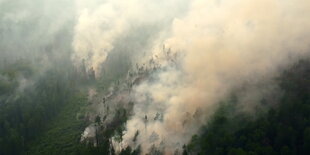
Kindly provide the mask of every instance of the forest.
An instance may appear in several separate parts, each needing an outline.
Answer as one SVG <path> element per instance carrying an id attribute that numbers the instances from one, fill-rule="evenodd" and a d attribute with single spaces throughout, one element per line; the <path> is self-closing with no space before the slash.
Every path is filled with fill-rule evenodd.
<path id="1" fill-rule="evenodd" d="M 155 1 L 133 0 L 95 0 L 91 1 L 79 0 L 0 0 L 0 155 L 206 155 L 310 155 L 310 31 L 310 3 L 306 0 L 295 1 L 291 0 L 255 0 L 250 2 L 246 0 L 161 0 Z"/>
<path id="2" fill-rule="evenodd" d="M 114 154 L 113 148 L 110 148 L 111 144 L 107 137 L 113 136 L 114 131 L 119 132 L 124 130 L 121 124 L 126 121 L 126 117 L 120 116 L 122 112 L 116 115 L 114 119 L 120 122 L 106 131 L 98 133 L 99 146 L 95 147 L 91 145 L 83 144 L 79 142 L 80 135 L 86 124 L 85 120 L 77 117 L 79 113 L 83 112 L 83 108 L 87 104 L 85 92 L 78 88 L 77 83 L 87 83 L 87 81 L 73 76 L 74 72 L 70 73 L 64 77 L 62 71 L 52 70 L 48 72 L 51 76 L 44 76 L 38 79 L 38 83 L 29 90 L 17 91 L 17 78 L 21 76 L 28 78 L 34 75 L 34 69 L 32 65 L 24 61 L 19 61 L 1 70 L 1 76 L 9 78 L 1 81 L 1 142 L 1 154 Z M 233 95 L 228 99 L 220 103 L 220 106 L 206 126 L 202 127 L 199 135 L 194 135 L 189 143 L 183 145 L 182 154 L 277 154 L 309 154 L 310 143 L 309 110 L 310 60 L 302 60 L 283 71 L 276 81 L 283 92 L 279 101 L 267 110 L 262 109 L 258 110 L 255 118 L 250 114 L 237 112 L 238 98 Z M 119 154 L 139 154 L 141 150 L 128 147 L 122 150 Z M 151 154 L 162 154 L 159 150 L 153 149 Z M 260 104 L 265 105 L 269 104 L 266 100 L 262 99 Z M 100 119 L 94 123 L 100 123 Z M 68 83 L 69 78 L 72 83 Z"/>

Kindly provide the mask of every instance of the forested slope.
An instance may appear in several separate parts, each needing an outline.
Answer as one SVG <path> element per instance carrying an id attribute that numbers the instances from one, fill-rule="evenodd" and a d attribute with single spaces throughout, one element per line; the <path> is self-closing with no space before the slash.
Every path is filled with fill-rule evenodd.
<path id="1" fill-rule="evenodd" d="M 233 154 L 237 155 L 244 154 L 279 154 L 283 155 L 302 154 L 309 154 L 310 148 L 310 65 L 310 61 L 300 61 L 299 63 L 284 71 L 277 81 L 280 87 L 283 91 L 283 94 L 276 106 L 272 107 L 267 113 L 252 121 L 251 114 L 238 114 L 234 113 L 238 100 L 231 99 L 223 104 L 213 117 L 212 121 L 203 129 L 203 134 L 199 135 L 193 136 L 191 143 L 185 147 L 184 153 L 197 154 Z M 263 103 L 264 101 L 260 104 L 270 104 L 268 103 Z"/>
<path id="2" fill-rule="evenodd" d="M 64 66 L 60 67 L 57 65 L 46 70 L 42 71 L 39 66 L 34 65 L 31 61 L 23 60 L 17 60 L 14 63 L 2 65 L 0 69 L 0 150 L 0 154 L 21 154 L 27 152 L 30 144 L 35 138 L 42 136 L 41 134 L 47 129 L 49 125 L 59 114 L 67 104 L 75 104 L 79 106 L 74 100 L 78 95 L 79 91 L 77 88 L 77 83 L 78 79 L 72 67 L 68 66 Z"/>

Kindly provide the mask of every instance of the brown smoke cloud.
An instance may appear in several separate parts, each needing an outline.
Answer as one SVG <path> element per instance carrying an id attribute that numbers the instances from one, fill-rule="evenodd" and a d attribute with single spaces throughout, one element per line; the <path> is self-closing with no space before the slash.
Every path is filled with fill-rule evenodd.
<path id="1" fill-rule="evenodd" d="M 246 83 L 254 83 L 258 81 L 271 79 L 280 69 L 309 54 L 310 2 L 306 0 L 295 1 L 291 0 L 255 0 L 251 1 L 245 0 L 208 0 L 192 0 L 190 6 L 190 11 L 182 18 L 176 18 L 171 26 L 170 36 L 162 40 L 157 40 L 158 44 L 164 44 L 173 51 L 183 56 L 179 63 L 179 67 L 171 67 L 155 75 L 157 81 L 146 81 L 135 88 L 136 104 L 134 108 L 135 115 L 127 122 L 127 128 L 122 145 L 136 146 L 141 145 L 143 152 L 147 152 L 153 145 L 163 149 L 167 155 L 188 142 L 192 135 L 198 132 L 199 127 L 205 124 L 220 100 L 228 96 L 232 90 Z M 152 121 L 157 112 L 162 113 L 163 117 L 162 121 Z M 140 132 L 136 142 L 131 141 L 138 129 Z M 161 53 L 156 50 L 158 45 L 154 45 L 154 53 Z M 149 116 L 145 122 L 145 115 Z"/>

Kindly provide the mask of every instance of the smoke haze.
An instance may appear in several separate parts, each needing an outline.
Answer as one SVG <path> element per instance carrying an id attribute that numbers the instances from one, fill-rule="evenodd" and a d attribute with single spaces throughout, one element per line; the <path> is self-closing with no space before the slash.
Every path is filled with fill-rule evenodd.
<path id="1" fill-rule="evenodd" d="M 171 23 L 172 19 L 180 14 L 180 10 L 185 10 L 186 6 L 186 1 L 182 0 L 180 1 L 172 0 L 166 1 L 162 0 L 157 2 L 151 1 L 132 0 L 126 1 L 118 1 L 108 0 L 103 2 L 99 1 L 92 5 L 85 5 L 85 1 L 78 1 L 77 5 L 79 9 L 77 21 L 77 25 L 75 27 L 75 33 L 73 42 L 73 46 L 75 53 L 72 58 L 78 62 L 85 58 L 89 67 L 93 67 L 97 73 L 101 73 L 101 65 L 106 59 L 109 53 L 114 49 L 118 39 L 124 37 L 136 29 L 145 26 L 150 27 L 142 30 L 147 31 L 151 31 L 153 26 L 160 26 L 163 30 L 167 24 Z M 157 35 L 158 31 L 156 32 L 153 31 L 152 35 Z M 126 44 L 125 40 L 122 44 Z M 91 7 L 84 7 L 89 6 Z"/>
<path id="2" fill-rule="evenodd" d="M 229 95 L 235 89 L 247 83 L 254 85 L 258 81 L 267 81 L 273 77 L 284 67 L 309 53 L 309 32 L 308 27 L 310 23 L 307 19 L 309 14 L 309 2 L 303 0 L 296 3 L 289 1 L 271 1 L 267 0 L 253 1 L 240 0 L 236 1 L 209 1 L 197 0 L 191 2 L 189 12 L 183 17 L 174 19 L 169 37 L 162 40 L 162 44 L 183 56 L 177 67 L 170 68 L 156 75 L 156 81 L 147 81 L 136 87 L 135 92 L 136 97 L 135 114 L 127 124 L 127 130 L 124 136 L 124 143 L 135 146 L 142 145 L 143 152 L 147 152 L 154 143 L 158 147 L 164 147 L 167 154 L 173 153 L 176 148 L 180 148 L 189 141 L 192 135 L 198 132 L 199 127 L 203 125 L 215 109 L 218 102 Z M 145 123 L 144 116 L 155 116 L 156 112 L 163 113 L 163 121 L 150 121 Z M 137 143 L 131 140 L 137 130 L 141 131 Z M 155 140 L 151 138 L 154 133 L 158 134 Z"/>
<path id="3" fill-rule="evenodd" d="M 244 90 L 239 95 L 242 103 L 240 109 L 251 112 L 253 105 L 248 105 L 259 101 L 262 95 L 277 91 L 272 80 L 281 70 L 295 62 L 301 58 L 309 56 L 310 34 L 310 1 L 306 0 L 161 0 L 109 0 L 99 1 L 69 0 L 21 1 L 0 0 L 0 48 L 1 56 L 0 61 L 11 61 L 23 58 L 30 59 L 41 68 L 57 65 L 67 62 L 80 66 L 84 59 L 87 69 L 94 68 L 97 78 L 106 78 L 113 72 L 122 72 L 116 75 L 126 75 L 128 71 L 138 70 L 138 65 L 148 69 L 155 68 L 153 62 L 159 65 L 158 70 L 153 71 L 139 82 L 135 83 L 129 92 L 124 93 L 134 104 L 121 142 L 115 142 L 114 145 L 121 145 L 120 149 L 129 146 L 136 148 L 141 146 L 142 153 L 148 153 L 152 147 L 158 148 L 167 154 L 171 154 L 177 149 L 181 149 L 183 145 L 188 143 L 193 135 L 199 133 L 200 127 L 204 126 L 217 107 L 219 102 L 230 96 L 236 90 Z M 33 83 L 21 78 L 20 82 L 20 90 Z M 6 77 L 0 77 L 5 82 Z"/>

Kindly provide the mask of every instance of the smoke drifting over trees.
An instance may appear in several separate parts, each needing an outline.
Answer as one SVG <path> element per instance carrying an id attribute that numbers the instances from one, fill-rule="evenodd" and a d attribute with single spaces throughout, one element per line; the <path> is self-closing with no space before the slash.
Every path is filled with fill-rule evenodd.
<path id="1" fill-rule="evenodd" d="M 309 2 L 303 1 L 293 5 L 290 1 L 281 2 L 277 1 L 261 1 L 249 2 L 241 0 L 237 1 L 190 1 L 188 10 L 180 17 L 175 17 L 162 32 L 166 36 L 160 36 L 149 51 L 153 57 L 162 55 L 160 45 L 171 48 L 171 54 L 177 54 L 182 56 L 177 63 L 177 67 L 167 65 L 165 70 L 154 74 L 156 80 L 146 81 L 134 88 L 135 103 L 134 114 L 127 124 L 127 131 L 125 131 L 124 140 L 125 145 L 130 142 L 137 130 L 146 132 L 140 132 L 135 145 L 141 145 L 146 152 L 154 143 L 150 143 L 149 138 L 154 132 L 158 134 L 159 139 L 154 144 L 162 144 L 168 149 L 174 149 L 189 141 L 192 135 L 198 132 L 199 127 L 203 125 L 217 106 L 218 102 L 229 95 L 234 90 L 250 82 L 253 86 L 257 82 L 263 80 L 267 81 L 276 75 L 284 67 L 307 55 L 309 50 L 308 42 L 309 38 L 307 26 L 310 24 L 307 20 Z M 144 115 L 155 116 L 157 111 L 163 114 L 163 121 L 145 123 Z M 113 27 L 110 33 L 124 30 L 129 27 L 125 25 L 132 22 L 128 21 Z M 135 19 L 140 18 L 148 21 L 157 17 L 144 17 L 144 10 L 135 9 L 138 13 L 134 15 Z M 164 138 L 170 136 L 169 140 Z M 103 15 L 108 14 L 102 11 Z M 268 11 L 268 15 L 263 14 Z"/>
<path id="2" fill-rule="evenodd" d="M 170 154 L 180 151 L 191 141 L 193 135 L 201 133 L 202 128 L 206 126 L 223 102 L 233 97 L 238 98 L 237 113 L 245 112 L 254 116 L 262 99 L 271 104 L 260 108 L 267 109 L 277 103 L 282 94 L 282 90 L 275 81 L 285 69 L 302 59 L 308 59 L 310 52 L 310 20 L 310 2 L 303 0 L 296 1 L 290 0 L 170 0 L 102 0 L 87 1 L 81 0 L 48 0 L 42 1 L 10 0 L 0 0 L 0 59 L 1 101 L 3 105 L 10 103 L 17 94 L 23 94 L 25 90 L 31 89 L 50 76 L 55 76 L 55 81 L 67 83 L 62 85 L 58 83 L 51 94 L 60 89 L 71 95 L 77 92 L 89 93 L 87 106 L 81 115 L 88 126 L 81 139 L 95 138 L 94 143 L 98 146 L 102 144 L 109 146 L 108 151 L 119 153 L 128 148 L 141 151 L 142 155 L 154 151 Z M 29 63 L 29 73 L 18 67 L 21 60 L 21 67 Z M 9 66 L 18 66 L 13 68 L 14 76 L 8 70 Z M 2 127 L 4 131 L 9 133 L 8 127 Z"/>

